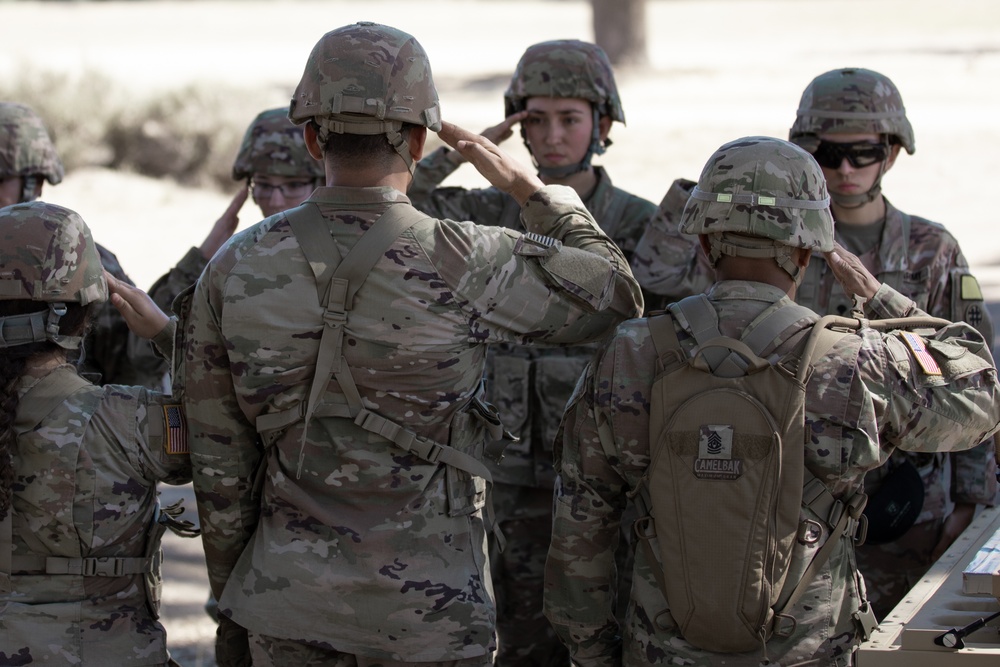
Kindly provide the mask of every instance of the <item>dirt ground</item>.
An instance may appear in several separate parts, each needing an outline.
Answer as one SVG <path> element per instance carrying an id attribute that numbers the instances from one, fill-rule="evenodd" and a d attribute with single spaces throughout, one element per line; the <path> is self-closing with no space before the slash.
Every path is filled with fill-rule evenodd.
<path id="1" fill-rule="evenodd" d="M 612 128 L 613 147 L 601 159 L 617 185 L 658 202 L 674 177 L 696 178 L 705 159 L 722 143 L 749 134 L 786 137 L 803 87 L 818 73 L 844 66 L 868 67 L 889 75 L 901 89 L 916 134 L 918 153 L 901 157 L 884 182 L 885 193 L 902 209 L 946 224 L 958 239 L 992 301 L 1000 300 L 1000 241 L 991 226 L 998 194 L 996 158 L 1000 68 L 1000 3 L 990 0 L 665 0 L 650 0 L 648 7 L 650 66 L 617 73 L 628 124 Z M 202 0 L 198 2 L 0 3 L 0 25 L 5 25 L 0 74 L 25 63 L 70 72 L 97 69 L 140 90 L 217 82 L 259 90 L 260 107 L 246 110 L 247 123 L 262 109 L 287 103 L 312 44 L 326 31 L 356 20 L 375 20 L 408 30 L 422 42 L 431 57 L 446 119 L 476 130 L 501 120 L 503 91 L 515 63 L 528 44 L 555 38 L 591 39 L 589 4 L 580 1 L 464 0 L 325 0 L 233 2 Z M 71 172 L 61 185 L 46 189 L 46 198 L 79 211 L 102 243 L 114 251 L 138 285 L 147 287 L 202 238 L 229 201 L 227 193 L 190 189 L 129 174 L 93 169 Z M 199 540 L 168 539 L 164 620 L 174 655 L 185 666 L 211 665 L 212 624 L 202 610 L 207 588 Z M 484 182 L 466 165 L 449 183 L 476 187 Z M 260 214 L 250 202 L 242 210 L 241 227 L 256 222 Z M 514 156 L 527 157 L 516 138 L 504 145 Z M 193 508 L 189 487 L 163 492 L 187 494 Z"/>

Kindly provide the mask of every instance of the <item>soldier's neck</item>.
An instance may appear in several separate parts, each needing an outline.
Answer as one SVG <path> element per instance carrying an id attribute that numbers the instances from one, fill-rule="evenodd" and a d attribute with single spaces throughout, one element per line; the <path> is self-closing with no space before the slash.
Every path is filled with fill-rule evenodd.
<path id="1" fill-rule="evenodd" d="M 586 201 L 592 193 L 597 184 L 597 176 L 593 168 L 591 167 L 584 171 L 580 172 L 561 178 L 557 178 L 540 175 L 540 179 L 547 185 L 556 184 L 571 187 L 577 192 L 582 201 Z"/>
<path id="2" fill-rule="evenodd" d="M 880 194 L 875 200 L 854 208 L 845 208 L 833 202 L 831 206 L 834 219 L 837 224 L 852 225 L 867 225 L 874 224 L 884 219 L 886 212 L 886 207 L 884 199 Z"/>

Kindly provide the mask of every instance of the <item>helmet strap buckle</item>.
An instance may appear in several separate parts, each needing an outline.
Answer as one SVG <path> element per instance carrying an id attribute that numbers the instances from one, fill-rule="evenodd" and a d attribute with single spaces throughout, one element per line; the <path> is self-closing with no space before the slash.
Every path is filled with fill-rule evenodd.
<path id="1" fill-rule="evenodd" d="M 47 335 L 54 337 L 59 336 L 59 324 L 60 320 L 67 312 L 66 304 L 61 302 L 49 303 L 49 309 L 45 327 Z"/>

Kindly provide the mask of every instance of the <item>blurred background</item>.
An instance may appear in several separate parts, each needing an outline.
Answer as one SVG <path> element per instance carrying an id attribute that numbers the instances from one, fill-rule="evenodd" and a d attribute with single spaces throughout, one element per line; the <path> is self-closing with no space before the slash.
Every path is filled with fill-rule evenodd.
<path id="1" fill-rule="evenodd" d="M 45 187 L 43 198 L 78 211 L 139 286 L 146 288 L 203 238 L 236 190 L 230 171 L 243 131 L 260 110 L 287 104 L 313 44 L 327 31 L 362 19 L 386 23 L 413 33 L 429 53 L 445 118 L 476 132 L 503 119 L 502 95 L 517 60 L 529 44 L 565 37 L 600 42 L 614 58 L 628 125 L 612 127 L 613 146 L 599 159 L 617 185 L 658 203 L 675 177 L 697 178 L 705 159 L 720 145 L 739 136 L 761 134 L 786 138 L 802 91 L 814 76 L 835 68 L 855 66 L 879 70 L 898 84 L 915 130 L 917 153 L 901 156 L 882 184 L 887 197 L 901 209 L 945 224 L 959 240 L 995 309 L 1000 297 L 1000 235 L 993 228 L 1000 191 L 996 152 L 1000 131 L 1000 3 L 991 0 L 635 0 L 161 0 L 48 2 L 0 0 L 0 99 L 28 103 L 46 120 L 68 172 L 62 184 Z M 199 541 L 168 537 L 164 620 L 174 656 L 184 665 L 211 665 L 213 625 L 201 608 L 208 593 Z M 449 179 L 448 185 L 480 186 L 486 183 L 467 165 Z M 241 228 L 255 223 L 261 216 L 251 200 L 242 208 Z M 523 160 L 529 159 L 516 133 L 502 147 Z M 191 489 L 164 489 L 167 502 Z"/>

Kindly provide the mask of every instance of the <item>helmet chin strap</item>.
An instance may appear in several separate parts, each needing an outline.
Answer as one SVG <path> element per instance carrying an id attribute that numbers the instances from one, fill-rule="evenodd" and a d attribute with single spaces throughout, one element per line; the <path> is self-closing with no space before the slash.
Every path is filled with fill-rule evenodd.
<path id="1" fill-rule="evenodd" d="M 804 272 L 792 259 L 794 248 L 768 238 L 753 237 L 727 232 L 709 235 L 710 250 L 709 256 L 710 263 L 713 268 L 723 255 L 754 258 L 773 258 L 780 268 L 790 275 L 797 287 L 804 277 Z"/>
<path id="2" fill-rule="evenodd" d="M 411 175 L 415 172 L 416 164 L 410 153 L 409 145 L 403 136 L 401 130 L 404 124 L 399 121 L 372 121 L 350 116 L 339 116 L 336 114 L 323 120 L 313 119 L 317 129 L 317 139 L 320 145 L 325 147 L 331 133 L 348 133 L 366 135 L 384 134 L 390 145 L 405 163 Z"/>
<path id="3" fill-rule="evenodd" d="M 37 181 L 38 177 L 34 175 L 29 175 L 22 178 L 23 184 L 19 203 L 27 203 L 35 200 L 36 198 Z"/>
<path id="4" fill-rule="evenodd" d="M 591 141 L 586 154 L 580 162 L 559 167 L 544 167 L 540 166 L 534 156 L 528 143 L 523 125 L 520 130 L 524 144 L 532 158 L 533 163 L 539 176 L 557 179 L 561 179 L 590 169 L 593 155 L 602 155 L 611 143 L 611 140 L 601 141 L 599 122 L 600 117 L 596 105 L 591 104 L 592 112 L 592 130 Z"/>

